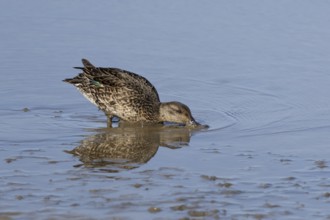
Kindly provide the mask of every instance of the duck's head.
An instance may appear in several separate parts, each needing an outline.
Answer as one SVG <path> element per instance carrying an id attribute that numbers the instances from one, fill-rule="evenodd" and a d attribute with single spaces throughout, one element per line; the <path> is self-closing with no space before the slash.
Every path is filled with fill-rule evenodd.
<path id="1" fill-rule="evenodd" d="M 181 124 L 185 124 L 187 126 L 191 127 L 195 127 L 201 125 L 197 122 L 196 122 L 192 115 L 190 110 L 189 107 L 182 103 L 172 101 L 174 102 L 165 102 L 160 104 L 160 120 L 163 122 L 172 122 Z"/>

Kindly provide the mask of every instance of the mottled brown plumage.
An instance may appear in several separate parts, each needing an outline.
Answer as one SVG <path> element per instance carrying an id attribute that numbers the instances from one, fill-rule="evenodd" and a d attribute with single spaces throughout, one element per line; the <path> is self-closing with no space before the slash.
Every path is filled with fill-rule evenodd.
<path id="1" fill-rule="evenodd" d="M 131 122 L 149 122 L 153 123 L 168 122 L 172 122 L 194 126 L 198 124 L 192 116 L 189 108 L 184 104 L 177 102 L 173 102 L 161 103 L 156 89 L 147 79 L 137 74 L 124 70 L 116 68 L 110 68 L 96 67 L 87 60 L 82 58 L 83 67 L 74 67 L 83 71 L 83 72 L 71 79 L 65 79 L 64 81 L 74 85 L 86 98 L 97 106 L 100 110 L 104 111 L 108 119 L 108 126 L 111 126 L 112 118 L 116 116 L 123 120 Z"/>

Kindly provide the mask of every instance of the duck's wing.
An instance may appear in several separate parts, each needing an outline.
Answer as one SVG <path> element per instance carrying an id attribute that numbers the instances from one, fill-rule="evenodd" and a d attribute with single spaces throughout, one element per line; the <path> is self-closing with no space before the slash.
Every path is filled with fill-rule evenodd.
<path id="1" fill-rule="evenodd" d="M 155 100 L 160 101 L 158 93 L 155 87 L 145 78 L 135 73 L 121 69 L 117 68 L 112 68 L 96 67 L 90 62 L 86 59 L 82 59 L 82 64 L 83 62 L 84 67 L 76 67 L 74 68 L 83 70 L 83 73 L 73 78 L 73 81 L 78 81 L 82 79 L 82 78 L 86 78 L 90 79 L 92 84 L 98 86 L 113 87 L 117 87 L 117 88 L 121 87 L 142 92 L 147 93 L 152 96 Z"/>
<path id="2" fill-rule="evenodd" d="M 84 71 L 72 79 L 66 79 L 64 81 L 75 85 L 91 102 L 95 104 L 101 109 L 122 118 L 129 120 L 134 120 L 133 117 L 135 117 L 138 112 L 151 112 L 149 115 L 152 117 L 152 112 L 157 111 L 157 106 L 160 101 L 158 93 L 155 87 L 145 78 L 132 72 L 116 68 L 110 68 L 96 67 L 87 60 L 83 59 L 84 67 L 75 67 Z"/>
<path id="3" fill-rule="evenodd" d="M 136 90 L 137 92 L 141 92 L 141 94 L 147 94 L 152 97 L 155 101 L 160 101 L 158 92 L 157 91 L 155 87 L 145 78 L 135 73 L 128 71 L 116 68 L 104 68 L 100 67 L 102 68 L 96 68 L 99 73 L 98 74 L 94 74 L 93 79 L 94 80 L 101 84 L 105 86 L 115 87 L 119 88 L 120 87 L 126 88 L 129 90 Z"/>
<path id="4" fill-rule="evenodd" d="M 135 89 L 147 92 L 154 97 L 155 100 L 160 101 L 158 93 L 155 87 L 145 78 L 135 73 L 117 68 L 112 68 L 96 67 L 90 62 L 86 59 L 82 59 L 82 64 L 83 62 L 84 67 L 73 67 L 76 69 L 80 69 L 84 72 L 77 75 L 77 76 L 71 79 L 62 80 L 69 83 L 74 84 L 86 83 L 86 79 L 90 80 L 90 84 L 96 86 L 115 87 L 119 88 L 120 87 L 125 87 L 131 89 Z"/>

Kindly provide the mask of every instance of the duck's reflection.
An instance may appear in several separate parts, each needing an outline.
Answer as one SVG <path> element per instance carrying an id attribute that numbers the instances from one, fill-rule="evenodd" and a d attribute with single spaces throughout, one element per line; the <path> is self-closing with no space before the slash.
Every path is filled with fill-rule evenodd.
<path id="1" fill-rule="evenodd" d="M 82 140 L 80 145 L 68 152 L 79 157 L 79 160 L 83 163 L 76 166 L 95 167 L 101 167 L 105 169 L 109 172 L 117 172 L 123 169 L 130 169 L 135 168 L 149 161 L 156 153 L 159 147 L 162 146 L 174 149 L 187 145 L 188 145 L 192 131 L 185 127 L 156 125 L 135 126 L 122 124 L 119 127 L 106 129 L 100 131 Z"/>

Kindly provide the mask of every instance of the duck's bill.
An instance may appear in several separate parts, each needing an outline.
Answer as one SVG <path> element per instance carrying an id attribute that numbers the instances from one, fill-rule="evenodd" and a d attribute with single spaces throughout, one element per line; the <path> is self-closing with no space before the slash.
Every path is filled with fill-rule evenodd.
<path id="1" fill-rule="evenodd" d="M 207 125 L 203 125 L 199 123 L 194 120 L 190 120 L 192 121 L 188 122 L 186 126 L 194 128 L 209 128 L 209 126 Z"/>

